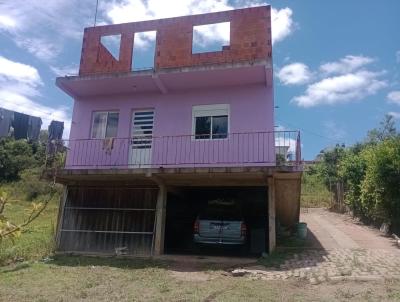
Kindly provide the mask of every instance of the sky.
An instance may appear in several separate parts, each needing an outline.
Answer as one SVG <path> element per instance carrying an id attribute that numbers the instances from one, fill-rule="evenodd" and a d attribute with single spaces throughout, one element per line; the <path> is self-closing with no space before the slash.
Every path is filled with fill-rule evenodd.
<path id="1" fill-rule="evenodd" d="M 364 139 L 368 130 L 378 126 L 385 114 L 392 114 L 400 129 L 400 0 L 340 0 L 332 1 L 310 0 L 299 1 L 215 0 L 99 0 L 97 24 L 111 24 L 219 11 L 268 4 L 272 5 L 273 57 L 274 75 L 275 117 L 276 130 L 301 130 L 303 158 L 311 160 L 323 149 L 338 143 L 349 145 Z M 28 5 L 26 0 L 0 0 L 0 107 L 42 117 L 45 128 L 52 119 L 65 121 L 67 138 L 69 131 L 73 100 L 55 86 L 56 76 L 77 75 L 84 27 L 93 26 L 96 0 L 30 0 Z M 217 44 L 224 44 L 229 34 L 229 26 L 212 26 L 207 28 L 199 28 L 197 42 L 199 49 L 215 48 Z M 149 61 L 148 53 L 152 46 L 154 34 L 143 34 L 137 39 L 138 67 L 146 67 Z"/>

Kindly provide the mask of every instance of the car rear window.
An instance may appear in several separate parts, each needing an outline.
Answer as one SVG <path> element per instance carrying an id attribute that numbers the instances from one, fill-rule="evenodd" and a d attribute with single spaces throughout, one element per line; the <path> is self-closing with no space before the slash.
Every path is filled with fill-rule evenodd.
<path id="1" fill-rule="evenodd" d="M 209 205 L 202 213 L 201 212 L 199 218 L 205 220 L 242 220 L 242 215 L 240 209 L 236 208 L 237 207 L 225 206 L 214 206 L 210 207 Z"/>

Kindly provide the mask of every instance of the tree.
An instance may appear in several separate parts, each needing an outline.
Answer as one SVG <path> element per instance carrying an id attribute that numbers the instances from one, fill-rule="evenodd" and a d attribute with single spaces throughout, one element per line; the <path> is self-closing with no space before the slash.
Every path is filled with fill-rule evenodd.
<path id="1" fill-rule="evenodd" d="M 29 143 L 25 140 L 15 140 L 12 138 L 2 138 L 0 141 L 0 182 L 6 182 L 18 180 L 22 171 L 29 168 L 40 167 L 44 164 L 45 158 L 45 144 L 38 142 Z"/>
<path id="2" fill-rule="evenodd" d="M 328 188 L 330 187 L 330 183 L 338 181 L 339 177 L 338 172 L 338 168 L 341 160 L 345 154 L 345 146 L 337 144 L 334 148 L 330 149 L 326 149 L 321 152 L 319 156 L 320 160 L 316 167 L 320 175 L 323 179 L 325 183 Z"/>
<path id="3" fill-rule="evenodd" d="M 6 206 L 10 199 L 7 193 L 3 191 L 0 191 L 0 244 L 3 239 L 8 238 L 12 240 L 19 237 L 32 222 L 37 219 L 47 206 L 57 192 L 54 185 L 50 187 L 49 193 L 50 193 L 45 201 L 37 203 L 33 202 L 31 204 L 31 210 L 22 223 L 18 224 L 13 222 L 6 216 L 5 212 Z"/>
<path id="4" fill-rule="evenodd" d="M 397 131 L 395 125 L 395 120 L 393 116 L 389 114 L 385 114 L 384 119 L 380 122 L 380 126 L 379 128 L 375 128 L 369 131 L 367 135 L 367 143 L 374 144 L 385 140 L 391 138 L 396 137 L 397 133 Z"/>

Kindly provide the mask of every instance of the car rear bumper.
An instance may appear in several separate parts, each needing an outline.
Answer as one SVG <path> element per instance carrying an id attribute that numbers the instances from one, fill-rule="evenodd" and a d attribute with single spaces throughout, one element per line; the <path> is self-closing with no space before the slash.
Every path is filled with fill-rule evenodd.
<path id="1" fill-rule="evenodd" d="M 221 238 L 205 237 L 201 236 L 198 234 L 194 234 L 193 238 L 195 243 L 207 244 L 218 245 L 241 245 L 245 244 L 246 240 L 245 237 L 233 238 Z"/>

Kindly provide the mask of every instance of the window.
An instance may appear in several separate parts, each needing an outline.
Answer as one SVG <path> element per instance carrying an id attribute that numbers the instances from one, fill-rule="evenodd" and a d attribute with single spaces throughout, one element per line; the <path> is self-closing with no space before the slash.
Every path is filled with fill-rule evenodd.
<path id="1" fill-rule="evenodd" d="M 193 26 L 193 30 L 192 51 L 193 54 L 197 53 L 201 53 L 218 51 L 222 51 L 226 47 L 230 46 L 230 22 L 224 22 L 220 23 L 210 24 L 203 25 Z"/>
<path id="2" fill-rule="evenodd" d="M 93 117 L 92 133 L 91 137 L 94 138 L 100 138 L 98 139 L 105 138 L 116 137 L 118 128 L 119 112 L 94 112 Z"/>
<path id="3" fill-rule="evenodd" d="M 134 40 L 132 56 L 132 71 L 145 70 L 153 69 L 154 67 L 155 56 L 156 44 L 156 31 L 150 31 L 146 32 L 136 32 L 134 35 Z"/>
<path id="4" fill-rule="evenodd" d="M 101 36 L 100 41 L 103 46 L 107 49 L 114 58 L 114 59 L 119 60 L 121 39 L 121 35 L 120 34 L 118 35 L 113 35 Z"/>
<path id="5" fill-rule="evenodd" d="M 228 116 L 229 114 L 229 106 L 222 104 L 220 105 L 213 105 L 193 106 L 193 131 L 196 139 L 223 139 L 227 138 L 229 127 L 228 128 L 229 122 Z"/>

